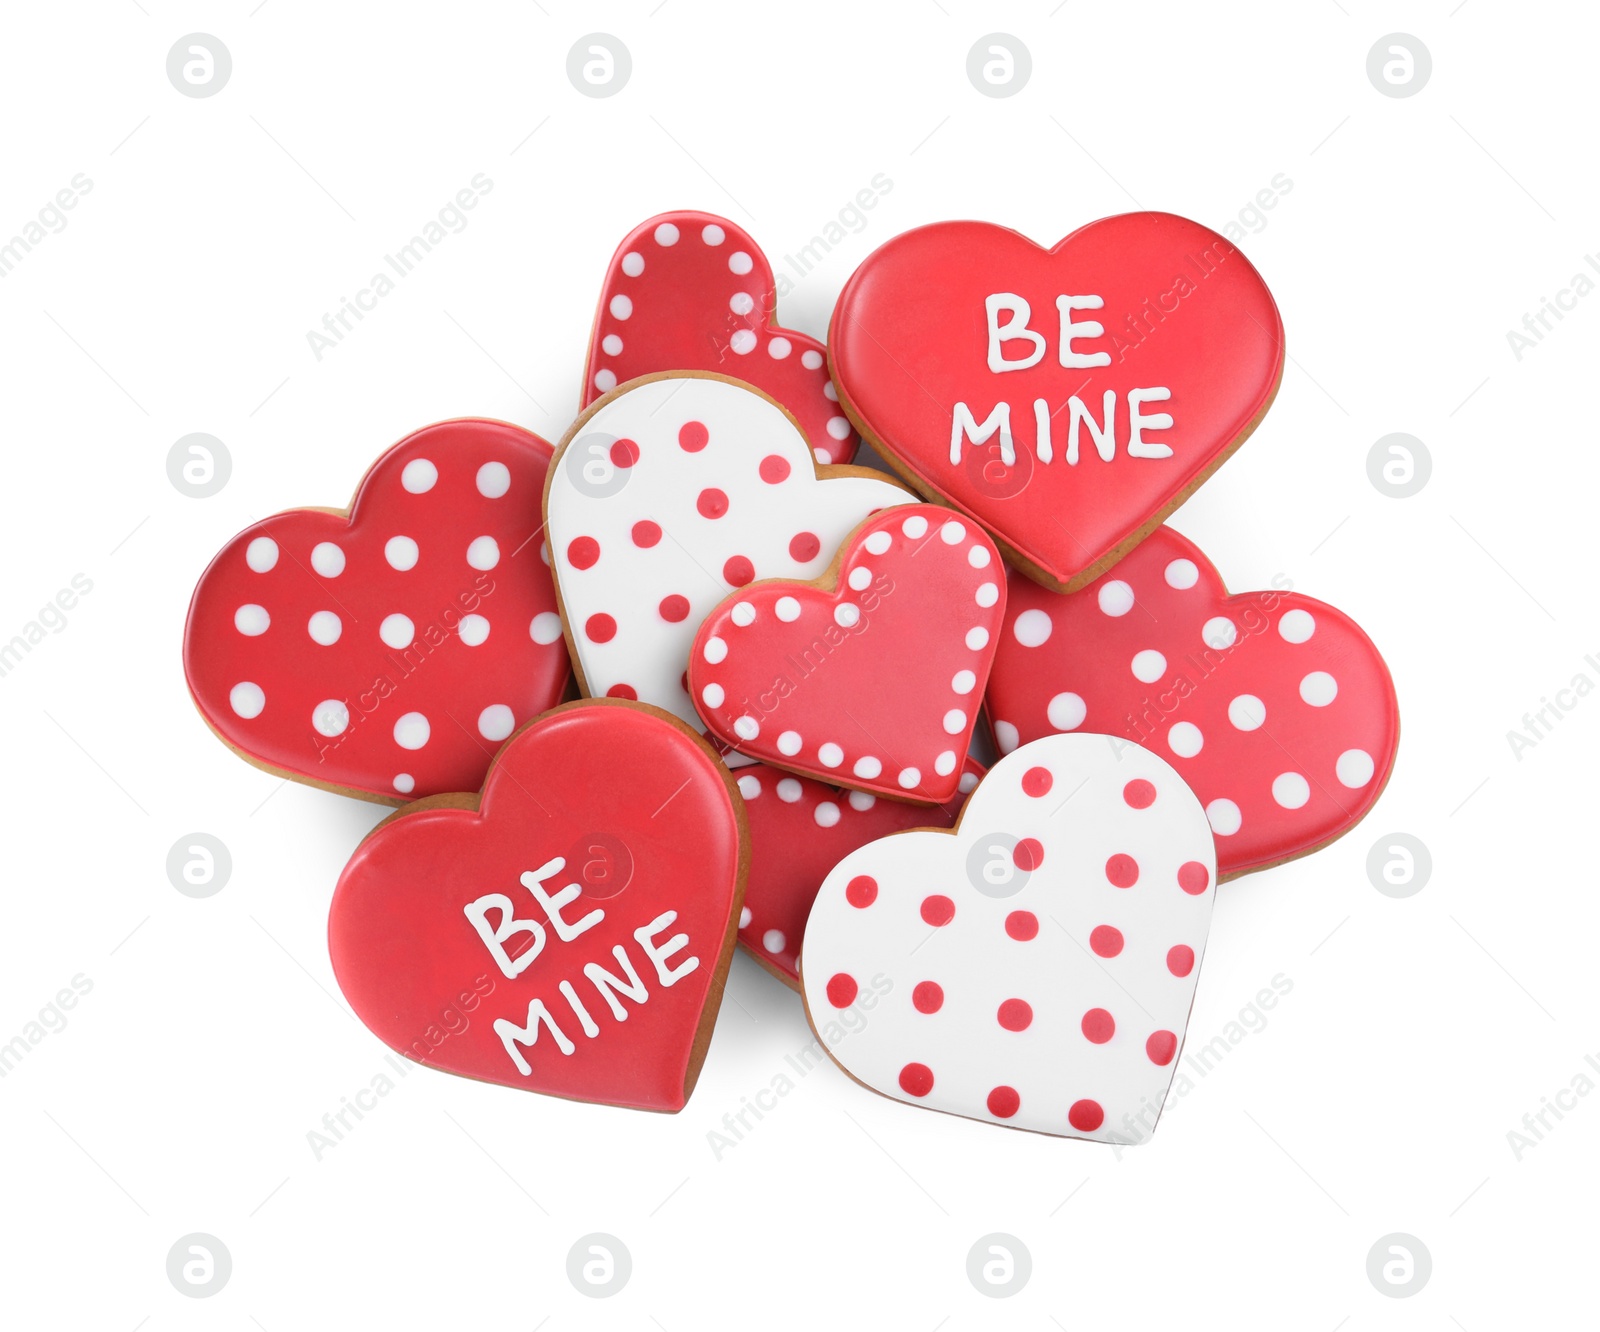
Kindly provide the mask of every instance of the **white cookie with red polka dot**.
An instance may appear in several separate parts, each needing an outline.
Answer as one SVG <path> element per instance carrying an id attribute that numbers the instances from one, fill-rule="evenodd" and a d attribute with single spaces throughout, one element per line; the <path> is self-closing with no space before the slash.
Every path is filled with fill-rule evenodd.
<path id="1" fill-rule="evenodd" d="M 760 578 L 814 579 L 826 569 L 842 539 L 863 519 L 882 508 L 913 502 L 915 497 L 872 469 L 815 465 L 811 447 L 787 413 L 767 395 L 720 375 L 686 373 L 639 378 L 600 399 L 569 431 L 550 468 L 545 504 L 549 548 L 569 644 L 585 693 L 654 703 L 698 728 L 701 724 L 684 683 L 693 638 L 702 620 L 730 590 Z"/>
<path id="2" fill-rule="evenodd" d="M 888 1097 L 989 1123 L 1104 1142 L 1138 1143 L 1151 1135 L 1175 1071 L 1211 919 L 1216 877 L 1212 833 L 1199 799 L 1165 761 L 1139 746 L 1096 735 L 1061 735 L 1034 741 L 1004 758 L 980 781 L 954 831 L 916 830 L 870 842 L 838 863 L 819 891 L 805 930 L 800 976 L 809 1019 L 819 1029 L 854 1004 L 863 989 L 889 987 L 864 1025 L 828 1053 L 856 1080 Z"/>

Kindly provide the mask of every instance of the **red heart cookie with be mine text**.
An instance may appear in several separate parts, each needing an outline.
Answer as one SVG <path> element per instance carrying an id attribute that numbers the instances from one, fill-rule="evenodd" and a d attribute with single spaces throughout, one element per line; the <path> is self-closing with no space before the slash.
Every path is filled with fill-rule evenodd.
<path id="1" fill-rule="evenodd" d="M 498 745 L 519 725 L 559 701 L 570 674 L 551 574 L 540 555 L 541 501 L 552 446 L 509 423 L 464 418 L 427 426 L 393 446 L 366 472 L 348 511 L 297 508 L 255 523 L 229 542 L 202 575 L 190 605 L 184 644 L 185 674 L 199 712 L 222 740 L 256 766 L 308 784 L 386 803 L 479 786 Z"/>
<path id="2" fill-rule="evenodd" d="M 335 890 L 329 918 L 329 948 L 337 983 L 363 1023 L 389 1047 L 429 1068 L 568 1099 L 669 1112 L 681 1109 L 693 1088 L 709 1041 L 734 943 L 745 868 L 746 829 L 733 780 L 702 739 L 667 714 L 643 705 L 600 699 L 566 705 L 528 724 L 501 748 L 480 795 L 439 796 L 402 809 L 375 829 L 354 853 Z"/>
<path id="3" fill-rule="evenodd" d="M 978 222 L 944 222 L 917 228 L 880 246 L 851 276 L 835 309 L 830 335 L 831 365 L 842 403 L 863 434 L 921 493 L 976 518 L 999 541 L 1010 562 L 1056 591 L 1081 587 L 1124 555 L 1215 470 L 1254 429 L 1275 396 L 1285 355 L 1279 312 L 1260 276 L 1233 244 L 1202 226 L 1169 214 L 1145 212 L 1112 217 L 1086 225 L 1047 250 L 1009 229 Z"/>

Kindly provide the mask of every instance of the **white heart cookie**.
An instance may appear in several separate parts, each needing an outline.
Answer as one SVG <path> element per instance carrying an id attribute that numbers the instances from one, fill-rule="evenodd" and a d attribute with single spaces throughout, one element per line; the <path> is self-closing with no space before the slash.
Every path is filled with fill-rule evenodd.
<path id="1" fill-rule="evenodd" d="M 682 682 L 695 633 L 706 614 L 732 589 L 758 578 L 812 579 L 826 569 L 846 534 L 876 509 L 915 501 L 915 496 L 866 468 L 816 467 L 810 445 L 781 406 L 747 385 L 715 375 L 676 374 L 635 380 L 603 398 L 573 426 L 550 467 L 545 502 L 550 553 L 572 653 L 588 695 L 632 698 L 665 708 L 698 728 L 701 724 Z"/>
<path id="2" fill-rule="evenodd" d="M 979 1120 L 1052 1134 L 1123 1143 L 1144 1141 L 1153 1130 L 1176 1067 L 1211 918 L 1216 878 L 1213 836 L 1201 803 L 1170 765 L 1140 746 L 1101 736 L 1065 733 L 1034 741 L 1003 758 L 977 786 L 955 830 L 914 830 L 881 838 L 851 853 L 829 873 L 810 912 L 800 963 L 808 1017 L 819 1030 L 869 987 L 881 996 L 846 1042 L 823 1046 L 851 1077 L 894 1099 Z"/>

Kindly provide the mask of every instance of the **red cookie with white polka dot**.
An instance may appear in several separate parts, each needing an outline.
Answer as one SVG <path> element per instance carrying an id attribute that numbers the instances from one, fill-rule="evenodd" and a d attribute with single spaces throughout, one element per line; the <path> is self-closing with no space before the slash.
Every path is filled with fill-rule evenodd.
<path id="1" fill-rule="evenodd" d="M 1039 740 L 998 761 L 972 794 L 955 830 L 903 832 L 866 845 L 842 860 L 826 878 L 810 914 L 801 961 L 802 989 L 811 1025 L 819 1031 L 869 987 L 879 996 L 870 1020 L 828 1051 L 847 1074 L 871 1089 L 911 1104 L 1014 1128 L 1121 1143 L 1140 1143 L 1154 1131 L 1181 1049 L 1212 915 L 1215 868 L 1212 835 L 1201 804 L 1170 765 L 1138 745 L 1116 749 L 1099 736 L 1061 735 Z"/>
<path id="2" fill-rule="evenodd" d="M 1225 879 L 1318 850 L 1351 829 L 1373 807 L 1390 775 L 1399 739 L 1398 705 L 1390 673 L 1372 642 L 1356 623 L 1333 606 L 1279 589 L 1229 596 L 1216 569 L 1192 541 L 1163 526 L 1099 579 L 1075 594 L 1059 595 L 1013 575 L 1005 628 L 985 701 L 1000 752 L 1056 732 L 1081 730 L 1117 735 L 1154 749 L 1172 762 L 1204 804 L 1217 839 L 1219 869 Z"/>
<path id="3" fill-rule="evenodd" d="M 202 575 L 190 604 L 183 651 L 187 683 L 201 715 L 223 741 L 253 764 L 293 780 L 384 803 L 480 786 L 495 751 L 518 724 L 558 703 L 570 675 L 551 578 L 539 555 L 540 501 L 551 451 L 550 444 L 512 424 L 464 418 L 427 426 L 387 450 L 365 475 L 348 510 L 297 508 L 256 523 L 229 542 Z"/>
<path id="4" fill-rule="evenodd" d="M 978 526 L 934 505 L 918 504 L 881 512 L 850 533 L 828 573 L 809 583 L 774 579 L 752 584 L 725 598 L 701 623 L 689 662 L 690 688 L 711 732 L 743 753 L 820 779 L 897 799 L 937 804 L 954 797 L 1003 619 L 1006 581 L 996 546 Z"/>
<path id="5" fill-rule="evenodd" d="M 618 384 L 648 374 L 684 370 L 712 371 L 732 375 L 766 392 L 793 415 L 821 464 L 844 464 L 854 457 L 859 439 L 840 407 L 826 365 L 824 344 L 809 335 L 773 324 L 776 300 L 788 287 L 777 283 L 765 255 L 738 224 L 707 212 L 679 211 L 661 214 L 639 225 L 621 243 L 608 268 L 591 337 L 582 404 L 586 406 Z"/>
<path id="6" fill-rule="evenodd" d="M 969 757 L 964 766 L 956 798 L 936 807 L 880 799 L 868 792 L 844 790 L 761 764 L 742 767 L 736 776 L 750 830 L 750 870 L 739 928 L 739 941 L 760 964 L 793 989 L 799 986 L 799 958 L 806 921 L 818 890 L 831 868 L 854 849 L 889 834 L 919 827 L 950 827 L 955 821 L 968 793 L 976 786 L 985 769 Z"/>

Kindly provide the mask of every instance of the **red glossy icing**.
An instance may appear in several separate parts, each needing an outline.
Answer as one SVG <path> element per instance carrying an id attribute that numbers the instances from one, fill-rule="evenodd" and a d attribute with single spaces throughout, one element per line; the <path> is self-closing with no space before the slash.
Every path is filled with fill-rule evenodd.
<path id="1" fill-rule="evenodd" d="M 879 513 L 858 527 L 843 543 L 829 587 L 778 579 L 756 582 L 729 595 L 701 624 L 690 658 L 690 694 L 712 733 L 746 754 L 822 780 L 893 797 L 937 804 L 955 796 L 1004 610 L 1004 570 L 994 546 L 977 526 L 933 505 L 909 505 Z"/>
<path id="2" fill-rule="evenodd" d="M 794 417 L 822 463 L 849 463 L 860 441 L 833 394 L 822 341 L 772 322 L 778 290 L 768 259 L 741 226 L 713 214 L 687 210 L 660 214 L 641 224 L 622 241 L 608 268 L 591 337 L 582 398 L 583 407 L 619 384 L 645 374 L 685 370 L 713 371 L 748 382 L 774 398 Z"/>
<path id="3" fill-rule="evenodd" d="M 1146 746 L 1174 765 L 1208 809 L 1216 835 L 1218 870 L 1227 878 L 1314 850 L 1349 830 L 1376 802 L 1391 769 L 1400 733 L 1397 702 L 1390 674 L 1370 639 L 1350 618 L 1333 607 L 1295 593 L 1267 591 L 1228 595 L 1218 572 L 1192 542 L 1163 526 L 1098 581 L 1075 593 L 1060 596 L 1013 574 L 1001 641 L 985 703 L 1002 749 L 1066 729 L 1116 734 Z M 1151 795 L 1131 782 L 1124 799 L 1138 809 Z M 1237 805 L 1238 828 L 1230 833 L 1233 813 L 1217 800 Z M 1282 804 L 1277 795 L 1305 799 L 1297 808 Z"/>
<path id="4" fill-rule="evenodd" d="M 329 948 L 338 984 L 362 1021 L 384 1042 L 407 1057 L 440 1070 L 550 1095 L 660 1111 L 680 1110 L 694 1085 L 721 995 L 742 893 L 743 814 L 725 771 L 682 723 L 643 705 L 593 701 L 567 705 L 528 725 L 501 749 L 476 808 L 422 802 L 382 823 L 357 850 L 340 878 L 329 916 Z M 543 942 L 532 932 L 506 933 L 499 904 L 480 913 L 517 975 L 510 977 L 465 910 L 491 893 L 504 896 L 518 920 L 538 923 Z M 533 1002 L 540 1002 L 571 1048 L 570 1054 L 541 1019 L 532 1045 L 514 1044 L 529 1068 L 521 1073 L 496 1023 L 526 1028 Z M 558 858 L 566 863 L 545 875 L 544 891 L 556 900 L 553 911 L 540 904 L 522 877 Z M 600 967 L 643 998 L 616 990 L 609 1001 L 589 969 Z"/>
<path id="5" fill-rule="evenodd" d="M 1007 228 L 960 220 L 924 226 L 889 241 L 862 262 L 840 296 L 829 336 L 837 389 L 856 423 L 923 491 L 977 518 L 1039 579 L 1061 589 L 1085 583 L 1178 505 L 1248 434 L 1275 394 L 1284 356 L 1279 314 L 1261 278 L 1235 246 L 1202 226 L 1167 213 L 1134 213 L 1090 223 L 1047 250 Z M 1008 363 L 1043 352 L 1033 367 L 990 370 L 990 296 L 1024 297 L 1036 343 L 1024 335 L 1000 342 L 998 353 Z M 1002 461 L 998 434 L 985 445 L 963 444 L 958 465 L 949 459 L 957 403 L 982 424 L 999 403 L 1009 404 L 1015 463 Z M 1080 424 L 1078 462 L 1066 461 L 1074 396 L 1101 426 L 1106 391 L 1114 391 L 1113 457 L 1103 460 L 1087 427 Z M 1142 428 L 1143 444 L 1170 447 L 1171 457 L 1130 457 L 1130 390 L 1167 389 L 1171 397 L 1142 403 L 1140 415 L 1169 414 L 1170 428 Z M 1103 306 L 1070 310 L 1073 324 L 1100 323 L 1104 333 L 1079 332 L 1070 339 L 1071 354 L 1109 356 L 1109 364 L 1063 366 L 1059 296 L 1100 297 Z M 1049 417 L 1053 462 L 1039 460 L 1035 401 Z M 998 309 L 992 322 L 1003 330 L 1012 316 Z"/>
<path id="6" fill-rule="evenodd" d="M 256 523 L 229 542 L 202 575 L 191 602 L 184 641 L 184 667 L 195 705 L 220 737 L 250 760 L 288 777 L 387 802 L 479 787 L 494 751 L 513 728 L 558 702 L 570 673 L 549 569 L 541 559 L 541 497 L 552 446 L 538 437 L 506 423 L 466 418 L 427 426 L 385 452 L 363 478 L 348 514 L 297 508 Z M 388 556 L 394 537 L 415 542 L 415 564 L 398 569 Z M 411 552 L 401 542 L 392 552 L 403 565 Z"/>

